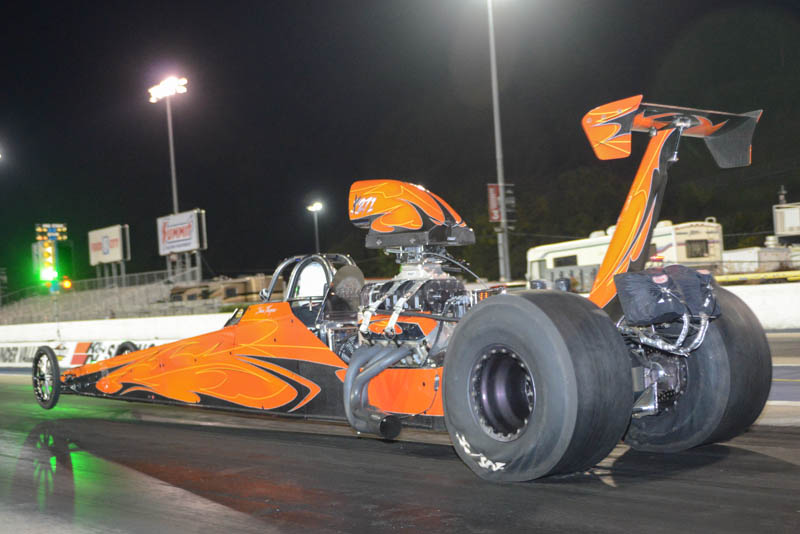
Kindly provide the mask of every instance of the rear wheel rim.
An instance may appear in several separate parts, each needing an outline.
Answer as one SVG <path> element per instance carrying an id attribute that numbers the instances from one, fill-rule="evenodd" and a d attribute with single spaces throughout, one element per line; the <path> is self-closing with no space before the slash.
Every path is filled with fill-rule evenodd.
<path id="1" fill-rule="evenodd" d="M 495 344 L 484 349 L 471 371 L 469 380 L 470 388 L 470 407 L 474 416 L 482 430 L 493 439 L 504 442 L 516 440 L 526 430 L 535 407 L 536 390 L 533 375 L 525 362 L 510 348 L 501 344 Z"/>

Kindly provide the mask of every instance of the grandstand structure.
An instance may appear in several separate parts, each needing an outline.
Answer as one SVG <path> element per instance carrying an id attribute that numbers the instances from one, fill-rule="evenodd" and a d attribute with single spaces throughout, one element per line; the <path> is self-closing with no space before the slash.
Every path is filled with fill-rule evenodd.
<path id="1" fill-rule="evenodd" d="M 0 324 L 18 324 L 137 317 L 146 317 L 216 313 L 228 303 L 243 304 L 257 300 L 257 291 L 269 283 L 269 276 L 259 275 L 230 279 L 225 277 L 203 282 L 193 282 L 170 276 L 165 270 L 114 277 L 75 281 L 71 290 L 48 294 L 40 288 L 31 288 L 18 293 L 13 302 L 4 301 L 0 309 Z"/>

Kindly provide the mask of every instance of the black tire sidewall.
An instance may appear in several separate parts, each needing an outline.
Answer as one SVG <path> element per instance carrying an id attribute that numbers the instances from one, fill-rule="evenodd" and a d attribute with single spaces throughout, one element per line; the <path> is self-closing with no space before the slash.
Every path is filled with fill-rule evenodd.
<path id="1" fill-rule="evenodd" d="M 130 341 L 124 341 L 118 346 L 115 351 L 114 356 L 118 356 L 126 353 L 138 351 L 139 349 L 136 344 Z"/>
<path id="2" fill-rule="evenodd" d="M 574 431 L 578 407 L 575 374 L 567 348 L 557 328 L 544 312 L 523 298 L 501 294 L 481 302 L 461 321 L 455 331 L 445 359 L 443 392 L 445 408 L 445 421 L 458 454 L 475 473 L 485 479 L 509 481 L 534 479 L 546 475 L 558 464 L 569 445 Z M 487 434 L 480 425 L 471 407 L 468 383 L 472 370 L 488 346 L 501 343 L 515 352 L 531 372 L 535 389 L 535 404 L 531 419 L 520 435 L 511 441 L 498 441 Z"/>
<path id="3" fill-rule="evenodd" d="M 678 399 L 678 408 L 668 413 L 633 420 L 624 440 L 635 449 L 654 452 L 677 452 L 701 445 L 730 439 L 741 433 L 754 422 L 763 409 L 769 394 L 772 377 L 771 354 L 764 330 L 753 313 L 742 300 L 729 291 L 717 286 L 715 290 L 720 305 L 721 316 L 711 322 L 707 335 L 701 346 L 687 357 L 688 371 L 686 392 Z"/>
<path id="4" fill-rule="evenodd" d="M 772 382 L 772 361 L 770 348 L 762 326 L 753 312 L 738 296 L 723 288 L 716 287 L 715 292 L 723 313 L 716 321 L 726 345 L 726 353 L 730 368 L 730 391 L 725 413 L 714 433 L 707 439 L 707 443 L 722 441 L 732 438 L 746 430 L 760 415 L 768 398 Z"/>
<path id="5" fill-rule="evenodd" d="M 705 443 L 712 435 L 722 420 L 726 409 L 730 392 L 730 369 L 725 340 L 718 324 L 712 322 L 709 326 L 705 339 L 699 348 L 686 357 L 687 374 L 685 390 L 677 400 L 676 404 L 667 411 L 658 415 L 633 418 L 623 441 L 636 450 L 667 453 L 683 451 Z"/>

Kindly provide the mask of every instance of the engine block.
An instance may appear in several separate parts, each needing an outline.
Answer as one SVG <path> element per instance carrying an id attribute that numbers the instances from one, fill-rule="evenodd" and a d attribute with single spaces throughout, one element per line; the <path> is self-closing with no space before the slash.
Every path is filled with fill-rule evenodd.
<path id="1" fill-rule="evenodd" d="M 409 311 L 437 315 L 454 314 L 454 317 L 460 317 L 465 311 L 464 306 L 468 299 L 468 291 L 460 280 L 450 277 L 445 278 L 395 280 L 368 284 L 363 287 L 360 297 L 361 307 L 369 309 L 374 309 L 376 313 L 383 313 L 390 314 L 402 299 L 406 299 L 402 306 L 404 311 Z"/>

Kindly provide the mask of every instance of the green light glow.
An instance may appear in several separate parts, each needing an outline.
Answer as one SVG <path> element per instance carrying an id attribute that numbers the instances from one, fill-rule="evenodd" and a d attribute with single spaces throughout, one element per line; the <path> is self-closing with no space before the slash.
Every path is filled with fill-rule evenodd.
<path id="1" fill-rule="evenodd" d="M 40 270 L 40 281 L 51 281 L 57 278 L 58 274 L 54 268 L 50 267 L 47 267 Z"/>

